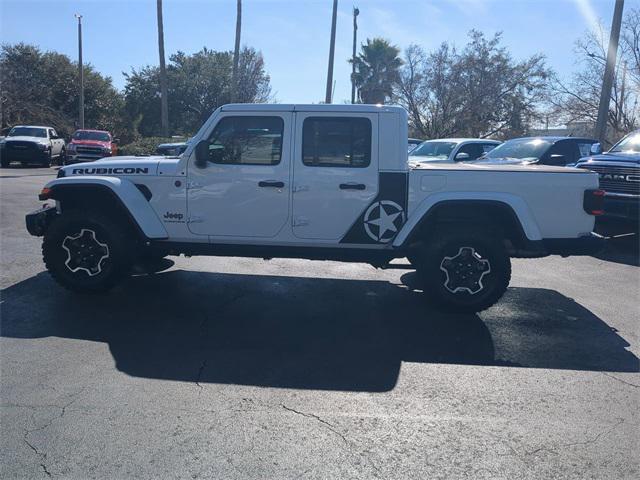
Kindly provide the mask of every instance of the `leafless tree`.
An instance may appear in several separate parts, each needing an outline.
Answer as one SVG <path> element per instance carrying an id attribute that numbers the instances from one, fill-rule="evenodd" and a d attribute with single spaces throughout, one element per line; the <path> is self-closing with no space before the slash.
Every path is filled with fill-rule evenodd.
<path id="1" fill-rule="evenodd" d="M 523 61 L 514 61 L 501 43 L 500 33 L 488 39 L 480 32 L 470 31 L 468 43 L 460 53 L 451 44 L 445 43 L 429 55 L 416 45 L 407 48 L 395 97 L 409 112 L 412 134 L 426 138 L 457 136 L 487 137 L 491 136 L 506 137 L 521 134 L 538 114 L 539 107 L 544 99 L 549 73 L 543 56 L 535 55 Z"/>
<path id="2" fill-rule="evenodd" d="M 601 25 L 597 32 L 588 32 L 585 37 L 577 41 L 575 49 L 578 69 L 567 82 L 556 76 L 552 84 L 554 95 L 550 96 L 552 111 L 558 119 L 567 123 L 584 123 L 588 125 L 595 125 L 598 111 L 599 99 L 606 60 L 608 33 Z M 611 144 L 627 132 L 637 127 L 640 121 L 640 10 L 632 9 L 626 16 L 623 22 L 615 76 L 612 88 L 610 106 L 607 121 L 607 143 Z"/>

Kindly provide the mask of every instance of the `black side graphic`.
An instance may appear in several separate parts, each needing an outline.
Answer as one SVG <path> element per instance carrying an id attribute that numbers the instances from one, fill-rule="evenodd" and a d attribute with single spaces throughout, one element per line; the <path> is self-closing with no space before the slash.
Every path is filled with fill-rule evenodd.
<path id="1" fill-rule="evenodd" d="M 379 191 L 377 196 L 351 227 L 340 243 L 365 244 L 385 244 L 392 241 L 406 221 L 408 190 L 408 173 L 398 172 L 380 172 L 379 177 Z"/>

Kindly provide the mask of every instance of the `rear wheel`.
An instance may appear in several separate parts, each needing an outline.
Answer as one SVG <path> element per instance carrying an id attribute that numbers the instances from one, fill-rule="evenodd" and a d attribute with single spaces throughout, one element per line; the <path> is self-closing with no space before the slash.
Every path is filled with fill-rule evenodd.
<path id="1" fill-rule="evenodd" d="M 489 308 L 501 298 L 508 286 L 511 274 L 511 266 L 510 259 L 501 238 L 485 231 L 475 230 L 450 229 L 435 236 L 427 242 L 425 249 L 418 259 L 418 272 L 424 283 L 424 292 L 428 299 L 439 306 L 450 310 L 464 312 L 476 312 Z"/>
<path id="2" fill-rule="evenodd" d="M 45 233 L 42 250 L 45 264 L 52 277 L 64 287 L 74 291 L 91 293 L 105 291 L 111 288 L 128 275 L 131 267 L 131 250 L 128 246 L 126 231 L 122 226 L 105 215 L 95 212 L 69 211 L 54 220 Z"/>

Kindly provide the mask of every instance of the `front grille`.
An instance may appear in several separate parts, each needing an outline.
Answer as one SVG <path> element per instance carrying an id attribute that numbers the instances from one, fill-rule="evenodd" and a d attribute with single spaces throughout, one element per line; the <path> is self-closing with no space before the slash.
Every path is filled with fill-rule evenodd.
<path id="1" fill-rule="evenodd" d="M 99 155 L 103 153 L 103 152 L 102 148 L 98 147 L 78 146 L 76 148 L 76 152 L 80 154 L 83 153 Z"/>
<path id="2" fill-rule="evenodd" d="M 5 143 L 5 147 L 10 150 L 21 151 L 29 151 L 36 150 L 36 145 L 34 142 L 22 141 L 11 141 Z"/>
<path id="3" fill-rule="evenodd" d="M 599 183 L 600 187 L 607 192 L 617 193 L 640 194 L 640 168 L 636 167 L 597 165 L 580 165 L 579 167 L 591 170 L 599 174 Z"/>

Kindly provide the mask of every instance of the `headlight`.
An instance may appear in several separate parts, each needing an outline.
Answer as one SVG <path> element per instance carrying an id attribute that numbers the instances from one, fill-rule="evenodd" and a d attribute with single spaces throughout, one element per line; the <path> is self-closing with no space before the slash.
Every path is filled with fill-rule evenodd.
<path id="1" fill-rule="evenodd" d="M 45 150 L 48 146 L 48 145 L 41 143 L 37 143 L 37 148 L 42 149 L 40 150 Z"/>
<path id="2" fill-rule="evenodd" d="M 111 148 L 109 147 L 102 147 L 103 152 L 106 153 L 111 153 Z"/>
<path id="3" fill-rule="evenodd" d="M 71 151 L 75 151 L 76 149 L 76 145 L 72 143 L 67 146 L 67 150 L 71 152 Z"/>

